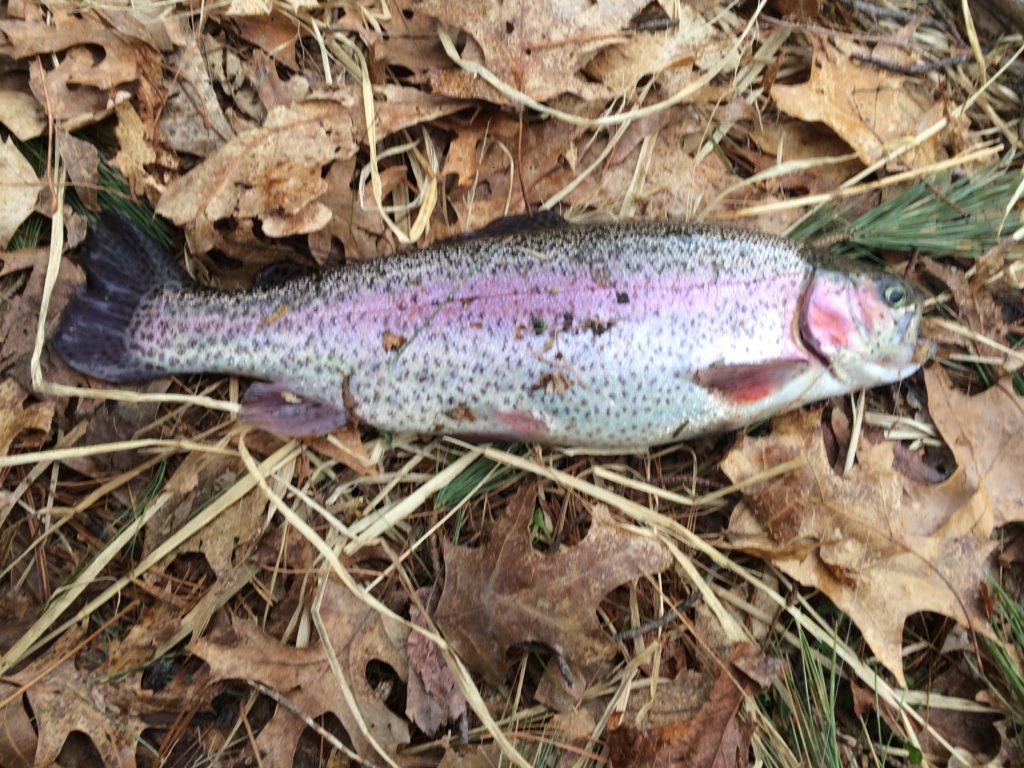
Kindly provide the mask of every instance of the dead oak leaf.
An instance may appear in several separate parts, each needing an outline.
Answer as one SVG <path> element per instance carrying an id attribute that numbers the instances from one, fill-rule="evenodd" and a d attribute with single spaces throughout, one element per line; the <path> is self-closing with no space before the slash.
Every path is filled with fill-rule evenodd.
<path id="1" fill-rule="evenodd" d="M 588 99 L 603 98 L 613 95 L 605 85 L 588 81 L 579 71 L 600 50 L 614 43 L 624 42 L 628 36 L 624 31 L 635 14 L 648 4 L 648 0 L 571 0 L 557 3 L 534 0 L 484 0 L 472 3 L 454 3 L 447 0 L 420 0 L 409 4 L 414 12 L 425 12 L 452 28 L 464 30 L 475 43 L 462 52 L 464 58 L 481 58 L 489 70 L 505 83 L 541 102 L 566 93 Z M 476 78 L 463 71 L 456 71 L 452 77 L 433 82 L 434 91 L 456 96 L 463 95 L 459 87 L 471 87 Z M 490 101 L 500 100 L 499 94 L 488 87 Z M 448 85 L 447 90 L 438 90 L 438 86 Z"/>
<path id="2" fill-rule="evenodd" d="M 546 556 L 532 548 L 528 526 L 536 499 L 536 486 L 530 483 L 518 492 L 482 548 L 445 545 L 445 585 L 434 617 L 438 627 L 467 664 L 495 683 L 504 677 L 506 651 L 515 644 L 533 642 L 545 644 L 586 674 L 614 653 L 616 646 L 597 621 L 597 607 L 608 592 L 625 582 L 666 569 L 672 561 L 668 550 L 657 540 L 626 531 L 614 524 L 607 509 L 598 505 L 592 511 L 592 526 L 580 544 Z"/>
<path id="3" fill-rule="evenodd" d="M 25 393 L 15 381 L 9 379 L 0 383 L 0 456 L 6 456 L 14 440 L 23 432 L 32 431 L 42 432 L 44 436 L 49 432 L 54 412 L 54 403 L 40 403 L 24 406 Z"/>
<path id="4" fill-rule="evenodd" d="M 418 632 L 409 632 L 408 642 L 409 676 L 405 713 L 424 733 L 433 736 L 443 724 L 458 720 L 467 711 L 467 703 L 452 674 L 439 647 L 433 640 Z M 410 606 L 410 620 L 419 627 L 428 628 L 428 623 L 416 604 Z M 430 612 L 432 588 L 420 588 L 416 595 Z"/>
<path id="5" fill-rule="evenodd" d="M 856 61 L 851 55 L 865 52 L 848 40 L 838 39 L 833 42 L 812 35 L 813 56 L 809 82 L 797 85 L 774 85 L 770 95 L 781 111 L 806 122 L 820 121 L 826 124 L 854 149 L 863 163 L 871 165 L 900 143 L 916 135 L 943 115 L 932 112 L 933 106 L 922 96 L 915 93 L 908 78 L 870 64 Z M 933 137 L 901 156 L 897 162 L 913 168 L 923 167 L 941 158 L 938 138 Z M 880 58 L 899 57 L 896 47 L 879 45 L 872 54 Z"/>
<path id="6" fill-rule="evenodd" d="M 176 151 L 206 157 L 224 144 L 234 132 L 222 109 L 207 66 L 197 41 L 191 38 L 186 46 L 176 51 L 169 59 L 169 64 L 175 68 L 176 76 L 172 87 L 160 116 L 160 131 L 169 147 Z"/>
<path id="7" fill-rule="evenodd" d="M 262 126 L 240 132 L 189 172 L 168 187 L 157 205 L 157 213 L 185 226 L 192 249 L 203 253 L 216 243 L 214 224 L 226 219 L 260 219 L 273 215 L 296 214 L 319 199 L 328 189 L 322 174 L 323 167 L 340 158 L 354 155 L 358 149 L 354 141 L 351 106 L 354 100 L 344 92 L 337 92 L 334 98 L 312 99 L 271 110 Z"/>
<path id="8" fill-rule="evenodd" d="M 690 77 L 695 64 L 699 66 L 712 62 L 711 49 L 720 47 L 716 29 L 695 9 L 689 5 L 680 5 L 675 27 L 665 34 L 636 33 L 629 35 L 627 40 L 609 46 L 598 52 L 584 67 L 587 76 L 600 81 L 615 93 L 629 92 L 643 76 L 670 70 L 686 72 Z M 677 80 L 672 83 L 673 89 L 681 88 L 685 83 Z M 722 55 L 716 49 L 715 54 Z"/>
<path id="9" fill-rule="evenodd" d="M 9 137 L 0 144 L 0 249 L 4 249 L 22 224 L 34 210 L 41 189 L 40 182 L 31 165 Z"/>
<path id="10" fill-rule="evenodd" d="M 919 486 L 893 469 L 893 450 L 888 443 L 872 445 L 862 442 L 857 464 L 846 476 L 837 475 L 829 465 L 820 425 L 820 410 L 792 413 L 775 421 L 771 436 L 743 439 L 722 462 L 722 469 L 737 484 L 784 462 L 803 457 L 801 467 L 776 480 L 754 485 L 744 491 L 744 501 L 735 510 L 728 529 L 734 543 L 744 550 L 766 558 L 801 584 L 818 588 L 854 621 L 877 657 L 902 685 L 902 630 L 908 615 L 923 611 L 937 612 L 981 631 L 987 626 L 978 598 L 994 543 L 988 539 L 992 529 L 992 515 L 966 482 L 964 471 L 959 471 L 941 485 Z"/>
<path id="11" fill-rule="evenodd" d="M 12 132 L 20 141 L 24 142 L 41 135 L 47 128 L 46 116 L 40 105 L 32 95 L 22 88 L 20 83 L 4 78 L 0 90 L 0 122 Z"/>
<path id="12" fill-rule="evenodd" d="M 733 651 L 729 664 L 718 677 L 702 705 L 692 715 L 644 730 L 630 724 L 609 731 L 609 763 L 614 768 L 622 766 L 648 766 L 652 768 L 684 765 L 690 768 L 739 768 L 747 765 L 750 742 L 754 729 L 753 721 L 740 722 L 738 716 L 744 698 L 768 687 L 778 674 L 781 666 L 778 660 L 768 659 L 751 645 L 742 644 Z"/>
<path id="13" fill-rule="evenodd" d="M 995 526 L 1024 521 L 1024 439 L 1024 399 L 1014 393 L 1012 382 L 1008 377 L 978 395 L 971 397 L 956 390 L 943 370 L 934 366 L 925 372 L 929 414 L 966 476 L 968 485 L 984 496 L 990 508 Z"/>
<path id="14" fill-rule="evenodd" d="M 85 734 L 93 744 L 102 764 L 114 768 L 133 768 L 136 764 L 136 750 L 146 724 L 130 707 L 126 708 L 116 688 L 117 684 L 105 681 L 104 675 L 77 670 L 73 653 L 53 668 L 53 653 L 45 654 L 17 674 L 8 676 L 10 683 L 0 682 L 0 698 L 7 699 L 23 685 L 36 723 L 38 738 L 35 748 L 34 765 L 55 765 L 66 740 L 73 731 Z M 22 696 L 15 695 L 0 715 L 0 722 L 13 720 L 9 708 L 23 708 Z M 61 642 L 55 647 L 57 657 L 69 649 L 70 644 Z"/>
<path id="15" fill-rule="evenodd" d="M 57 53 L 73 48 L 84 50 L 86 45 L 102 48 L 103 56 L 89 56 L 79 60 L 68 83 L 78 86 L 88 86 L 107 91 L 118 85 L 130 82 L 137 77 L 138 63 L 135 48 L 137 43 L 107 25 L 94 10 L 83 10 L 57 3 L 47 6 L 52 16 L 52 24 L 40 19 L 21 20 L 13 19 L 0 19 L 0 30 L 7 38 L 6 44 L 0 45 L 0 52 L 14 59 L 21 59 L 42 54 Z"/>
<path id="16" fill-rule="evenodd" d="M 190 646 L 190 651 L 208 663 L 213 681 L 236 679 L 254 680 L 279 692 L 309 718 L 316 718 L 329 712 L 338 718 L 357 752 L 367 758 L 377 754 L 360 730 L 359 722 L 336 682 L 323 648 L 319 646 L 299 648 L 280 642 L 249 622 L 235 618 L 232 625 L 234 637 L 229 639 L 201 639 Z M 399 622 L 381 615 L 354 596 L 347 588 L 332 581 L 327 584 L 321 607 L 321 615 L 365 725 L 381 747 L 393 756 L 399 746 L 409 742 L 408 724 L 390 711 L 366 679 L 366 666 L 375 659 L 391 666 L 402 680 L 407 679 L 408 669 L 405 647 L 407 631 Z M 256 738 L 265 765 L 290 765 L 294 762 L 295 748 L 306 724 L 288 710 L 280 706 Z"/>

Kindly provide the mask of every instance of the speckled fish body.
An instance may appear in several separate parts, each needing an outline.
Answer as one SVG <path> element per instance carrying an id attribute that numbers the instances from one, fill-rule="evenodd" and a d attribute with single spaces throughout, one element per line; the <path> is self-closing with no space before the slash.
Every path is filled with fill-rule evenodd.
<path id="1" fill-rule="evenodd" d="M 367 262 L 273 286 L 231 293 L 198 288 L 168 267 L 150 268 L 156 287 L 140 292 L 115 346 L 99 357 L 82 348 L 98 299 L 104 255 L 117 259 L 126 246 L 103 246 L 86 264 L 91 286 L 70 307 L 56 342 L 70 364 L 105 379 L 130 379 L 203 371 L 246 375 L 276 384 L 254 386 L 250 420 L 284 432 L 318 431 L 355 419 L 384 430 L 407 433 L 446 433 L 604 447 L 645 446 L 736 427 L 781 410 L 864 387 L 891 382 L 913 371 L 920 308 L 909 286 L 888 276 L 831 269 L 816 262 L 805 249 L 787 240 L 741 231 L 663 223 L 637 223 L 563 227 L 449 241 L 419 252 Z M 881 294 L 894 283 L 906 292 L 900 307 L 889 307 Z"/>

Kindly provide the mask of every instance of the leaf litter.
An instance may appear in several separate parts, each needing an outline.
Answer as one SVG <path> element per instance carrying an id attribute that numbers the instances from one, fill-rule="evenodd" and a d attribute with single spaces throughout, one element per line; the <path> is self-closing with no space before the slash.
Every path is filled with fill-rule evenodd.
<path id="1" fill-rule="evenodd" d="M 1017 590 L 1013 537 L 1022 519 L 1019 192 L 1019 50 L 1005 29 L 939 6 L 914 17 L 893 4 L 769 3 L 770 10 L 722 3 L 583 3 L 570 0 L 317 4 L 236 1 L 221 7 L 116 3 L 85 8 L 29 0 L 9 4 L 1 21 L 0 123 L 5 126 L 0 305 L 0 456 L 3 600 L 0 764 L 70 763 L 90 754 L 113 766 L 196 760 L 326 764 L 333 749 L 373 764 L 590 764 L 795 765 L 813 763 L 792 707 L 770 708 L 771 696 L 802 684 L 813 660 L 862 701 L 854 710 L 837 709 L 835 750 L 868 765 L 909 756 L 1007 766 L 1018 751 L 1009 715 L 981 693 L 991 663 L 975 638 L 1020 653 L 990 632 L 991 577 Z M 628 456 L 582 457 L 545 448 L 518 455 L 351 429 L 300 443 L 246 430 L 236 422 L 238 381 L 197 377 L 114 391 L 98 389 L 35 344 L 40 313 L 47 335 L 83 274 L 67 255 L 96 207 L 113 207 L 152 227 L 154 209 L 182 229 L 192 272 L 217 287 L 246 286 L 272 261 L 334 266 L 465 233 L 505 214 L 556 208 L 571 219 L 652 218 L 734 221 L 767 231 L 825 232 L 820 243 L 904 268 L 930 295 L 927 322 L 944 366 L 857 403 L 783 416 L 761 432 Z M 982 755 L 975 737 L 950 725 L 962 711 L 1003 740 Z M 960 670 L 974 685 L 950 687 L 931 670 Z"/>

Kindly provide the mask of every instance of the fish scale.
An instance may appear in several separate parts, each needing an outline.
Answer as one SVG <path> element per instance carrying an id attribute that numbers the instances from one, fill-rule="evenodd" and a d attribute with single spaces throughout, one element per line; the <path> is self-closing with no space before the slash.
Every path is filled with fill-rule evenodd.
<path id="1" fill-rule="evenodd" d="M 842 349 L 844 374 L 802 340 L 799 320 L 808 295 L 822 295 L 826 319 L 841 311 L 849 296 L 810 289 L 821 281 L 876 295 L 881 276 L 823 268 L 806 248 L 787 240 L 738 230 L 648 222 L 547 228 L 447 241 L 411 254 L 365 262 L 275 286 L 230 293 L 198 288 L 175 275 L 137 295 L 118 337 L 119 363 L 107 349 L 101 365 L 80 345 L 100 309 L 110 314 L 91 284 L 69 309 L 56 344 L 70 364 L 106 378 L 135 379 L 161 374 L 210 371 L 263 378 L 276 386 L 254 385 L 249 411 L 254 423 L 289 433 L 300 427 L 329 428 L 353 419 L 395 432 L 448 433 L 599 447 L 643 446 L 739 426 L 772 412 L 863 386 L 894 380 L 912 370 L 917 328 L 880 347 L 887 369 L 879 379 L 877 343 L 867 361 L 873 380 L 861 381 L 847 354 L 867 345 L 862 338 Z M 106 244 L 85 249 L 85 265 L 91 277 L 121 261 L 133 250 L 152 257 L 153 247 L 133 243 L 146 235 L 119 223 Z M 114 278 L 108 275 L 95 278 L 98 288 Z"/>

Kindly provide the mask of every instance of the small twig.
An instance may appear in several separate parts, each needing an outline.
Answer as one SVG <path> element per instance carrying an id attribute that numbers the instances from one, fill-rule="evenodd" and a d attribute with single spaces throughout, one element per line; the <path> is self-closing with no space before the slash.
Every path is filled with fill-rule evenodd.
<path id="1" fill-rule="evenodd" d="M 305 714 L 294 704 L 277 691 L 255 680 L 247 679 L 246 683 L 263 694 L 269 697 L 304 722 L 306 726 L 312 729 L 333 747 L 355 764 L 361 766 L 372 766 L 349 748 L 323 727 Z"/>
<path id="2" fill-rule="evenodd" d="M 615 641 L 623 641 L 633 639 L 647 633 L 661 628 L 672 622 L 681 614 L 693 607 L 700 600 L 701 594 L 699 590 L 694 590 L 684 599 L 662 616 L 638 626 L 622 630 L 614 635 Z M 716 564 L 712 564 L 704 581 L 709 584 L 714 576 L 721 568 Z"/>
<path id="3" fill-rule="evenodd" d="M 555 656 L 559 670 L 564 680 L 571 689 L 575 684 L 575 677 L 566 658 L 562 654 L 556 653 Z"/>
<path id="4" fill-rule="evenodd" d="M 962 53 L 944 57 L 931 62 L 919 62 L 912 64 L 906 64 L 877 58 L 871 55 L 854 52 L 850 55 L 853 60 L 872 65 L 890 71 L 909 76 L 915 76 L 925 74 L 942 69 L 948 66 L 964 63 L 972 59 L 972 53 Z"/>
<path id="5" fill-rule="evenodd" d="M 847 0 L 847 3 L 856 10 L 866 14 L 875 19 L 882 18 L 891 18 L 901 22 L 907 23 L 916 20 L 919 14 L 906 11 L 901 9 L 882 6 L 862 0 Z M 928 14 L 922 21 L 934 24 L 939 21 Z"/>

